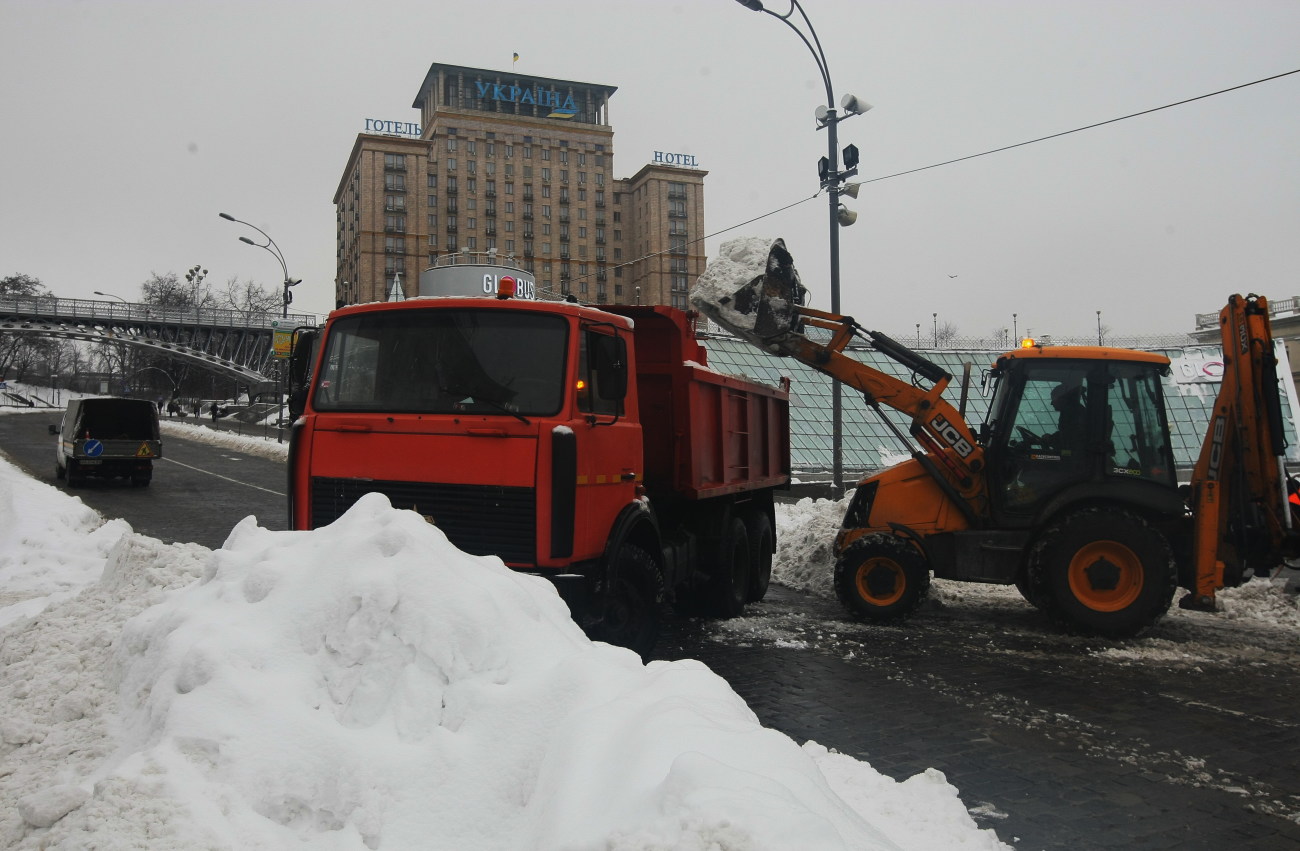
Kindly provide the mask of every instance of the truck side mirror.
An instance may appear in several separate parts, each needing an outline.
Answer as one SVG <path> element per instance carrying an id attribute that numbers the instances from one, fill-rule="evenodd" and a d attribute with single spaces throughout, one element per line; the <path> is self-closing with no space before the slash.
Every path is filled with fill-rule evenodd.
<path id="1" fill-rule="evenodd" d="M 306 387 L 313 354 L 319 335 L 318 328 L 296 330 L 290 354 L 289 371 L 289 378 L 290 388 Z"/>

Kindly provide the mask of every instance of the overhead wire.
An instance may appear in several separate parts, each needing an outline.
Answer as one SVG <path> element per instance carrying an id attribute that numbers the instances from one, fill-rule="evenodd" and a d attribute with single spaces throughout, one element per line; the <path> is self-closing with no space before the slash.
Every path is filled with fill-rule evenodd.
<path id="1" fill-rule="evenodd" d="M 1249 82 L 1103 121 L 1013 144 L 928 165 L 856 182 L 858 186 L 882 181 L 966 161 L 1089 130 L 1199 101 L 1300 73 L 1300 68 Z M 685 245 L 693 245 L 772 216 L 817 198 L 823 193 L 819 192 L 750 219 L 710 233 L 690 241 Z M 615 265 L 615 269 L 622 268 L 669 253 L 671 248 Z M 575 280 L 590 277 L 590 273 L 578 276 Z"/>

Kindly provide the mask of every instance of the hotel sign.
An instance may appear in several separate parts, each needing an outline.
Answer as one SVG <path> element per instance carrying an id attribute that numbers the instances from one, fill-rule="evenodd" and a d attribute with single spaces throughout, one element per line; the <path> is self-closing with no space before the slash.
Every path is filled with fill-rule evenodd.
<path id="1" fill-rule="evenodd" d="M 477 96 L 482 99 L 547 107 L 551 110 L 547 118 L 571 119 L 578 113 L 572 94 L 563 95 L 556 89 L 544 89 L 540 86 L 529 88 L 513 85 L 475 81 Z"/>
<path id="2" fill-rule="evenodd" d="M 659 151 L 654 151 L 653 164 L 661 164 L 682 166 L 692 168 L 699 168 L 696 156 L 680 153 L 674 153 Z"/>
<path id="3" fill-rule="evenodd" d="M 366 118 L 365 123 L 365 132 L 401 135 L 419 137 L 421 133 L 421 128 L 418 124 L 411 122 L 403 122 Z"/>

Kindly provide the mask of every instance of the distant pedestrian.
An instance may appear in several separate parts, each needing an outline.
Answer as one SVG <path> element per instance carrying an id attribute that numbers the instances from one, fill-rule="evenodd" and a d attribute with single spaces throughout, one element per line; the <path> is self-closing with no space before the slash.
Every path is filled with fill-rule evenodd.
<path id="1" fill-rule="evenodd" d="M 220 412 L 219 408 L 218 403 L 214 401 L 211 405 L 211 409 L 210 410 L 212 422 L 215 424 L 220 416 Z"/>
<path id="2" fill-rule="evenodd" d="M 169 418 L 175 418 L 180 412 L 180 407 L 176 399 L 174 398 L 167 403 L 167 411 Z"/>
<path id="3" fill-rule="evenodd" d="M 201 404 L 197 399 L 192 401 L 191 407 L 192 411 L 192 415 L 196 418 L 200 417 L 201 413 Z"/>

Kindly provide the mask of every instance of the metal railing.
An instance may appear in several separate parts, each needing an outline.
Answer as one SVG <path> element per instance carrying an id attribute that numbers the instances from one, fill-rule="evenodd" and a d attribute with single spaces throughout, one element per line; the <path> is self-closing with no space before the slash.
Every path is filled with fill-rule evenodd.
<path id="1" fill-rule="evenodd" d="M 59 321 L 76 321 L 88 324 L 129 322 L 146 324 L 195 325 L 212 328 L 270 329 L 319 324 L 319 318 L 313 314 L 290 314 L 284 318 L 273 312 L 256 312 L 214 308 L 162 307 L 148 304 L 51 297 L 10 296 L 0 298 L 0 315 L 33 317 Z"/>

